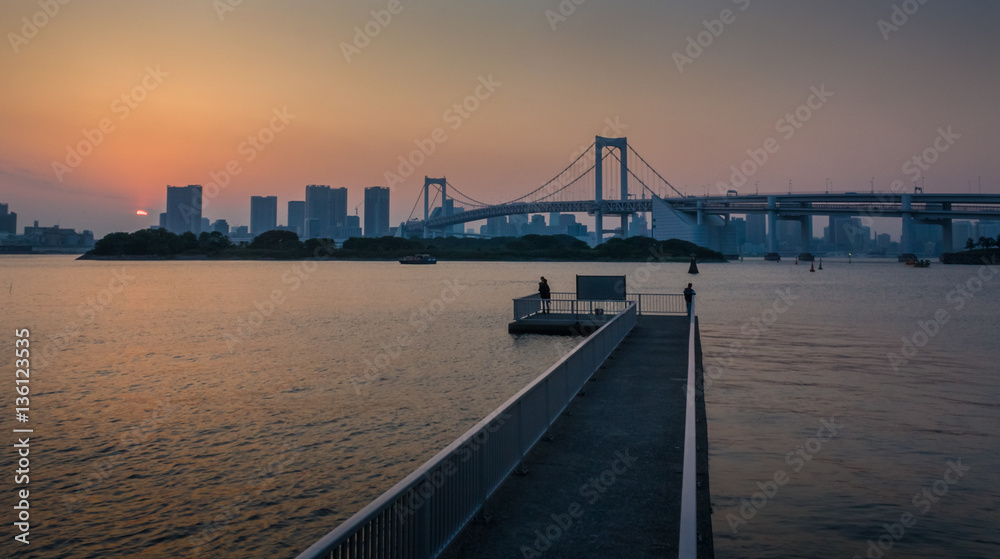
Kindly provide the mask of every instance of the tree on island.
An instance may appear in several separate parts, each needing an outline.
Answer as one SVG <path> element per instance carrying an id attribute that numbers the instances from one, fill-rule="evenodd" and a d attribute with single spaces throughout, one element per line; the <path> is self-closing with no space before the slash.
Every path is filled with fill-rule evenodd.
<path id="1" fill-rule="evenodd" d="M 291 231 L 276 230 L 273 230 L 262 233 L 254 238 L 249 247 L 250 249 L 271 250 L 289 252 L 297 252 L 302 250 L 303 245 L 296 233 Z"/>
<path id="2" fill-rule="evenodd" d="M 968 250 L 973 250 L 977 246 L 975 241 L 970 237 L 971 238 L 968 238 L 965 245 L 965 249 Z"/>

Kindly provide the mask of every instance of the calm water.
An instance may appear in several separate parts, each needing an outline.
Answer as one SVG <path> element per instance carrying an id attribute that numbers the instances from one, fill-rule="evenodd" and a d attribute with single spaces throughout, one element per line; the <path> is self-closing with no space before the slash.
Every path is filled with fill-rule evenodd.
<path id="1" fill-rule="evenodd" d="M 4 540 L 1 553 L 26 557 L 291 557 L 388 488 L 510 396 L 573 346 L 573 339 L 506 335 L 513 297 L 533 292 L 539 275 L 547 276 L 555 291 L 572 290 L 576 273 L 627 274 L 631 291 L 679 292 L 689 279 L 685 264 L 447 263 L 407 268 L 393 263 L 167 262 L 77 262 L 67 257 L 0 257 L 3 346 L 13 348 L 13 328 L 32 330 L 31 547 Z M 885 557 L 1000 557 L 1000 374 L 999 273 L 973 293 L 948 296 L 957 284 L 966 285 L 979 268 L 939 266 L 917 271 L 895 263 L 824 262 L 825 271 L 809 274 L 807 266 L 751 262 L 704 266 L 696 281 L 705 353 L 716 546 L 719 557 L 865 557 L 870 540 L 892 546 Z M 915 336 L 920 346 L 905 364 L 886 358 Z M 822 421 L 832 419 L 836 432 L 816 439 Z M 938 330 L 926 323 L 941 309 L 948 314 Z M 14 394 L 9 381 L 0 390 L 9 411 Z M 0 456 L 4 472 L 14 470 L 11 451 Z M 5 502 L 11 502 L 10 475 L 4 474 Z M 945 471 L 961 459 L 961 476 Z M 918 334 L 921 321 L 934 336 Z"/>

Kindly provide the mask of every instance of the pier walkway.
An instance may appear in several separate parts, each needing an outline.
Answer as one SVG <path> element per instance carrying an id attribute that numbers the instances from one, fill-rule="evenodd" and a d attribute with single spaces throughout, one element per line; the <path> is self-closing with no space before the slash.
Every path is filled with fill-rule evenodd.
<path id="1" fill-rule="evenodd" d="M 642 316 L 634 329 L 548 430 L 548 435 L 525 456 L 526 475 L 512 475 L 493 493 L 486 506 L 486 520 L 470 523 L 440 556 L 450 558 L 602 557 L 607 558 L 676 557 L 678 553 L 688 359 L 689 319 L 684 316 Z M 699 390 L 696 402 L 698 554 L 699 558 L 713 557 L 707 458 L 708 443 L 703 391 Z M 696 370 L 699 389 L 703 386 L 700 341 L 696 331 Z"/>

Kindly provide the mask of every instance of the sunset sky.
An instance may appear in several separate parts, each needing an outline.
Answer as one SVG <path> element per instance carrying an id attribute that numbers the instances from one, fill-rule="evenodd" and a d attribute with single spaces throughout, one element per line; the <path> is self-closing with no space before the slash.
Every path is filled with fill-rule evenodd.
<path id="1" fill-rule="evenodd" d="M 768 138 L 777 138 L 781 147 L 752 178 L 762 192 L 813 191 L 825 191 L 828 177 L 837 191 L 887 187 L 894 179 L 913 183 L 903 165 L 932 146 L 941 128 L 957 137 L 924 174 L 927 192 L 978 191 L 1000 193 L 1000 3 L 960 0 L 731 1 L 469 0 L 336 1 L 318 0 L 124 0 L 112 1 L 4 0 L 0 5 L 4 41 L 0 51 L 0 200 L 19 214 L 18 230 L 33 220 L 104 233 L 148 227 L 165 207 L 165 185 L 209 184 L 234 162 L 239 170 L 206 206 L 204 216 L 247 226 L 251 195 L 278 195 L 280 224 L 289 200 L 302 200 L 307 183 L 348 187 L 351 211 L 363 201 L 363 187 L 388 184 L 386 175 L 438 127 L 448 136 L 392 193 L 392 224 L 408 217 L 424 175 L 445 176 L 471 196 L 493 203 L 518 196 L 542 184 L 569 163 L 573 154 L 616 121 L 631 145 L 673 184 L 697 192 L 722 180 Z M 779 120 L 807 102 L 814 86 L 833 93 L 790 138 L 775 129 Z M 475 110 L 461 116 L 451 108 L 478 90 L 482 98 Z M 691 48 L 699 36 L 708 47 Z"/>

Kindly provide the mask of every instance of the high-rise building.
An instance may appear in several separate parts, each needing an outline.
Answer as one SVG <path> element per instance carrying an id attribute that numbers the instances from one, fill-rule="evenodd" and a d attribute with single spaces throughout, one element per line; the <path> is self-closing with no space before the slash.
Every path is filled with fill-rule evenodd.
<path id="1" fill-rule="evenodd" d="M 228 236 L 230 232 L 230 228 L 226 219 L 220 219 L 213 222 L 212 227 L 212 232 L 218 232 L 224 235 Z"/>
<path id="2" fill-rule="evenodd" d="M 159 220 L 158 225 L 160 229 L 167 229 L 167 212 L 163 212 L 159 214 Z"/>
<path id="3" fill-rule="evenodd" d="M 265 232 L 277 229 L 277 196 L 251 196 L 250 234 L 255 237 Z"/>
<path id="4" fill-rule="evenodd" d="M 361 220 L 360 216 L 354 215 L 350 215 L 345 217 L 345 223 L 344 227 L 340 228 L 340 232 L 337 238 L 343 238 L 345 239 L 354 237 L 356 238 L 362 236 Z"/>
<path id="5" fill-rule="evenodd" d="M 389 228 L 390 188 L 374 186 L 376 187 L 369 187 L 364 189 L 364 237 L 381 237 L 387 234 Z"/>
<path id="6" fill-rule="evenodd" d="M 0 206 L 0 233 L 7 233 L 11 235 L 16 235 L 16 228 L 17 214 L 13 212 L 8 212 L 8 204 L 2 203 Z"/>
<path id="7" fill-rule="evenodd" d="M 179 235 L 185 232 L 191 232 L 198 236 L 201 232 L 202 216 L 202 185 L 190 185 L 182 187 L 176 187 L 167 185 L 167 203 L 166 230 Z"/>
<path id="8" fill-rule="evenodd" d="M 754 213 L 746 215 L 746 242 L 750 244 L 764 246 L 766 241 L 766 215 Z"/>
<path id="9" fill-rule="evenodd" d="M 300 238 L 305 238 L 305 201 L 288 201 L 288 210 L 287 223 L 289 230 L 296 232 Z"/>
<path id="10" fill-rule="evenodd" d="M 306 190 L 305 210 L 306 230 L 306 238 L 333 238 L 338 234 L 338 229 L 345 226 L 347 214 L 347 188 L 336 188 L 332 189 L 327 185 L 307 185 Z"/>

